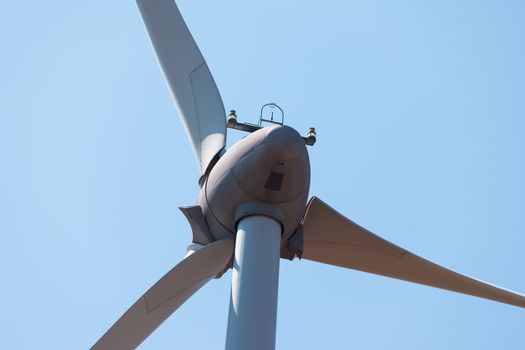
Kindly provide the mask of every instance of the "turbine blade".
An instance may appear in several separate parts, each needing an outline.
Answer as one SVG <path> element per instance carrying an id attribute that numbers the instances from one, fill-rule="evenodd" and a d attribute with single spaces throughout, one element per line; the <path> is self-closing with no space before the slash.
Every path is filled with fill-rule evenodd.
<path id="1" fill-rule="evenodd" d="M 226 140 L 226 116 L 222 100 L 213 78 L 205 61 L 199 49 L 185 23 L 178 9 L 174 0 L 136 0 L 152 44 L 189 139 L 191 143 L 201 171 L 201 175 L 205 174 L 212 161 L 218 157 L 220 151 L 224 148 Z"/>
<path id="2" fill-rule="evenodd" d="M 361 227 L 337 212 L 319 199 L 314 196 L 308 203 L 304 219 L 304 235 L 303 258 L 319 262 L 367 272 L 416 283 L 497 301 L 525 308 L 525 296 L 469 277 L 437 265 L 387 241 Z"/>
<path id="3" fill-rule="evenodd" d="M 112 350 L 117 349 L 121 350 L 134 349 L 145 339 L 180 306 L 205 284 L 224 269 L 232 256 L 234 248 L 233 240 L 225 239 L 208 244 L 187 257 L 166 274 L 129 308 L 124 314 L 96 343 L 90 350 Z"/>

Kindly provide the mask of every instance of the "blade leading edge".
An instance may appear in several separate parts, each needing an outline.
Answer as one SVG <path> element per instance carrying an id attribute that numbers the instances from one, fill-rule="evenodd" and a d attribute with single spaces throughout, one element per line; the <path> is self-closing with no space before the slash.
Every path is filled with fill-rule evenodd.
<path id="1" fill-rule="evenodd" d="M 420 257 L 381 238 L 356 224 L 339 213 L 314 196 L 308 204 L 305 215 L 303 228 L 304 234 L 303 258 L 319 262 L 353 269 L 439 288 L 501 302 L 525 308 L 525 296 L 469 277 L 445 268 Z"/>
<path id="2" fill-rule="evenodd" d="M 174 0 L 136 0 L 152 44 L 189 139 L 191 143 L 201 171 L 201 175 L 205 174 L 210 164 L 224 147 L 226 140 L 226 115 L 221 97 L 207 65 L 199 49 L 185 23 L 178 9 Z"/>
<path id="3" fill-rule="evenodd" d="M 212 278 L 222 271 L 232 257 L 234 248 L 233 240 L 226 239 L 210 243 L 184 259 L 164 276 L 130 307 L 124 314 L 96 343 L 90 350 L 112 350 L 117 349 L 122 350 L 135 349 L 146 338 L 179 307 Z"/>

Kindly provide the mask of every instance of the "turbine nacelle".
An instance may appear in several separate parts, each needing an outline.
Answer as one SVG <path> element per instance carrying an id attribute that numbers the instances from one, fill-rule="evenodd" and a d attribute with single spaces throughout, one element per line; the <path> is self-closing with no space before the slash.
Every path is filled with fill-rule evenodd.
<path id="1" fill-rule="evenodd" d="M 255 131 L 238 142 L 220 158 L 211 171 L 200 192 L 198 203 L 201 207 L 212 236 L 216 240 L 234 237 L 236 230 L 236 225 L 239 220 L 254 210 L 263 210 L 265 214 L 272 217 L 281 223 L 283 231 L 283 243 L 294 233 L 301 220 L 308 197 L 310 181 L 310 167 L 308 155 L 304 140 L 297 131 L 287 126 L 273 125 Z"/>

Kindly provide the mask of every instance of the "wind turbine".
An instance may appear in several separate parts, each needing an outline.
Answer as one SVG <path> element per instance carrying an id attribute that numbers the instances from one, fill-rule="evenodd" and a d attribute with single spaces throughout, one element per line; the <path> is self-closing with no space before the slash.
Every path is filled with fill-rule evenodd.
<path id="1" fill-rule="evenodd" d="M 183 303 L 212 278 L 219 277 L 229 268 L 233 268 L 230 306 L 226 344 L 227 350 L 250 349 L 274 349 L 275 343 L 279 258 L 295 259 L 296 257 L 376 274 L 493 300 L 525 308 L 525 296 L 457 273 L 426 260 L 373 234 L 345 217 L 315 196 L 307 202 L 310 182 L 310 168 L 307 147 L 315 142 L 315 130 L 310 130 L 308 137 L 302 137 L 292 128 L 271 119 L 268 127 L 239 123 L 233 111 L 227 118 L 220 95 L 206 63 L 173 0 L 137 0 L 142 17 L 195 154 L 200 169 L 198 205 L 181 208 L 192 228 L 193 237 L 185 258 L 154 285 L 102 336 L 92 349 L 134 349 Z M 227 127 L 249 131 L 249 135 L 225 151 Z"/>

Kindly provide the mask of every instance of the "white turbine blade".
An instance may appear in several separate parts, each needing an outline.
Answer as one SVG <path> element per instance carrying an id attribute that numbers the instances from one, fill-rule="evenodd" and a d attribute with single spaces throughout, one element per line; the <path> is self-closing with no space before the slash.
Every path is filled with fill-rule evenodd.
<path id="1" fill-rule="evenodd" d="M 361 227 L 340 214 L 317 198 L 313 197 L 308 204 L 304 220 L 304 235 L 303 258 L 315 261 L 390 277 L 479 297 L 514 305 L 525 308 L 525 296 L 466 276 L 437 265 L 389 242 Z"/>
<path id="2" fill-rule="evenodd" d="M 212 161 L 225 146 L 226 136 L 226 116 L 222 100 L 213 78 L 203 57 L 184 21 L 176 5 L 174 0 L 136 0 L 155 52 L 174 100 L 197 159 L 202 176 Z"/>
<path id="3" fill-rule="evenodd" d="M 98 341 L 90 350 L 120 350 L 135 349 L 145 339 L 180 306 L 205 284 L 225 268 L 232 256 L 234 249 L 233 240 L 226 239 L 217 241 L 209 244 L 187 257 L 166 274 L 128 309 L 124 314 Z"/>

